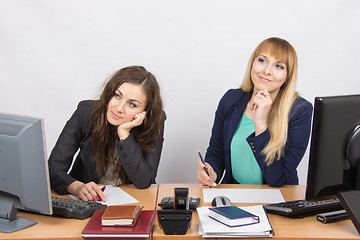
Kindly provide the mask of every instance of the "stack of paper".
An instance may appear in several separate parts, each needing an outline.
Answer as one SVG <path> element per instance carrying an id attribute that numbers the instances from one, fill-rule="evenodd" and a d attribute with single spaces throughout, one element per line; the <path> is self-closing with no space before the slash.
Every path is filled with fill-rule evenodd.
<path id="1" fill-rule="evenodd" d="M 273 237 L 274 233 L 262 205 L 255 205 L 257 206 L 242 207 L 240 208 L 260 217 L 260 222 L 256 224 L 249 225 L 236 227 L 229 227 L 209 217 L 209 207 L 202 207 L 196 208 L 199 216 L 199 234 L 206 238 L 232 238 L 230 237 L 238 238 L 243 237 L 245 238 Z"/>

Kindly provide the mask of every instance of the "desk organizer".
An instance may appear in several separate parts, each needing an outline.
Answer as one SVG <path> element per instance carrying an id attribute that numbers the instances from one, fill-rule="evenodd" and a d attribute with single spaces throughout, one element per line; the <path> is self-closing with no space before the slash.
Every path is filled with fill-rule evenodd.
<path id="1" fill-rule="evenodd" d="M 191 222 L 193 210 L 179 210 L 167 209 L 165 210 L 157 210 L 158 218 L 161 227 L 166 235 L 185 235 L 188 229 L 191 225 Z"/>

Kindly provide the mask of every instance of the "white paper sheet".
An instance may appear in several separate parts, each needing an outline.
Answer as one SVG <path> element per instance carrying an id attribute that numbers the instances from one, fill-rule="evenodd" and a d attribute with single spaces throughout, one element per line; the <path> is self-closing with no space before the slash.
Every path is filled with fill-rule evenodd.
<path id="1" fill-rule="evenodd" d="M 106 190 L 105 188 L 104 192 L 106 199 L 106 201 L 104 202 L 100 201 L 98 202 L 109 206 L 114 205 L 130 204 L 134 203 L 138 203 L 139 201 L 134 198 L 130 195 L 120 188 L 115 186 L 107 185 L 106 186 Z M 69 196 L 74 199 L 80 199 L 76 196 L 71 194 Z M 100 188 L 103 186 L 99 186 Z"/>
<path id="2" fill-rule="evenodd" d="M 283 202 L 284 199 L 279 189 L 237 189 L 233 188 L 229 189 L 225 188 L 203 188 L 203 192 L 204 202 L 211 202 L 215 196 L 225 196 L 229 198 L 232 203 L 274 203 Z"/>

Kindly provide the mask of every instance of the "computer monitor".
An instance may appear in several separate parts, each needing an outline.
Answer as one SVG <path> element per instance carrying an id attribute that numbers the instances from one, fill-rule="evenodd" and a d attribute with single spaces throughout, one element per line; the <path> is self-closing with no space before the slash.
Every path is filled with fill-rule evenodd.
<path id="1" fill-rule="evenodd" d="M 8 233 L 29 227 L 37 223 L 35 221 L 17 216 L 18 209 L 44 214 L 51 215 L 52 213 L 51 193 L 50 188 L 48 166 L 46 155 L 43 126 L 43 120 L 40 118 L 20 116 L 0 113 L 0 232 Z"/>
<path id="2" fill-rule="evenodd" d="M 315 97 L 314 110 L 309 162 L 308 171 L 306 195 L 306 200 L 312 200 L 334 195 L 339 192 L 344 191 L 360 189 L 360 164 L 358 164 L 360 156 L 360 95 L 349 95 L 343 96 Z"/>

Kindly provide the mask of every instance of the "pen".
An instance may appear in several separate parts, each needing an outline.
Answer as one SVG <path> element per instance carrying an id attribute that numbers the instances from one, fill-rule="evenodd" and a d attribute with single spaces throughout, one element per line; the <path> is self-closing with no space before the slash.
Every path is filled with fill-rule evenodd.
<path id="1" fill-rule="evenodd" d="M 199 157 L 201 161 L 205 166 L 204 165 L 204 169 L 207 175 L 208 175 L 211 179 L 210 174 L 207 168 L 206 167 L 205 162 L 202 156 L 200 151 L 198 150 L 200 149 L 197 149 Z M 216 184 L 217 183 L 213 182 L 213 186 L 216 186 Z M 211 186 L 210 187 L 211 189 Z"/>
<path id="2" fill-rule="evenodd" d="M 99 199 L 99 194 L 94 200 L 94 202 L 97 202 Z M 101 189 L 101 190 L 103 193 L 106 188 L 106 186 L 103 186 Z"/>

